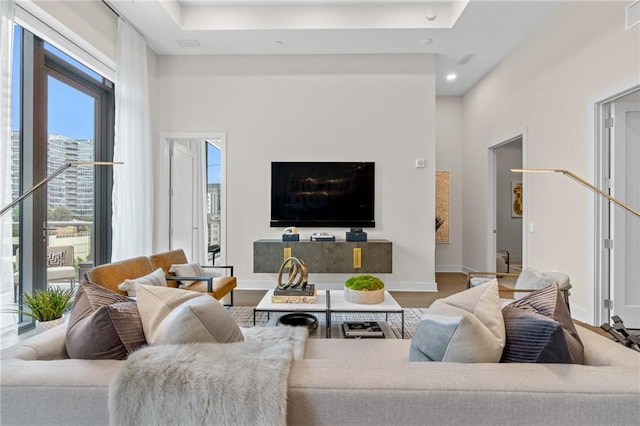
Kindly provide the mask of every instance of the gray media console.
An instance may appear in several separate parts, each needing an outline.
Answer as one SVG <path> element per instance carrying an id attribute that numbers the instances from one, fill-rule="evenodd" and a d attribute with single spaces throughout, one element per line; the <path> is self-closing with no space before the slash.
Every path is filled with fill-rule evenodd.
<path id="1" fill-rule="evenodd" d="M 300 241 L 296 242 L 287 242 L 271 239 L 254 240 L 253 257 L 253 273 L 277 273 L 284 259 L 292 256 L 304 260 L 310 273 L 392 273 L 392 242 L 385 240 L 371 240 L 364 242 L 349 242 L 343 241 L 321 242 Z"/>

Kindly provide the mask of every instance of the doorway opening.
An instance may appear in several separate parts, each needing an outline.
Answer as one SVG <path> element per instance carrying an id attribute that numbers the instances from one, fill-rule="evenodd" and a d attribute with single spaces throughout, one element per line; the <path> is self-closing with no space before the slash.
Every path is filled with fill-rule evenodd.
<path id="1" fill-rule="evenodd" d="M 526 235 L 523 223 L 525 223 L 526 202 L 525 189 L 522 176 L 511 172 L 512 168 L 523 168 L 524 136 L 520 134 L 488 148 L 489 150 L 489 160 L 490 202 L 489 225 L 490 233 L 487 265 L 488 271 L 516 273 L 520 272 L 525 261 Z"/>
<path id="2" fill-rule="evenodd" d="M 224 134 L 172 136 L 165 139 L 169 146 L 169 192 L 168 243 L 169 249 L 183 249 L 189 260 L 206 265 L 223 265 L 226 260 L 226 183 L 225 179 L 226 139 Z"/>

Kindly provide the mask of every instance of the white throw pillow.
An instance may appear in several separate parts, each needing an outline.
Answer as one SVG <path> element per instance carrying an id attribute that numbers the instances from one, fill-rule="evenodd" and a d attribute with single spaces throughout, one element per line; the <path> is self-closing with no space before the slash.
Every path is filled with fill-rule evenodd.
<path id="1" fill-rule="evenodd" d="M 202 277 L 207 276 L 218 277 L 222 274 L 209 272 L 204 270 L 200 264 L 196 262 L 192 262 L 185 264 L 173 264 L 168 271 L 174 273 L 178 277 Z M 205 283 L 202 281 L 181 281 L 181 288 L 188 288 L 195 285 L 197 283 Z"/>
<path id="2" fill-rule="evenodd" d="M 149 274 L 135 279 L 127 279 L 122 283 L 118 285 L 118 289 L 122 291 L 126 291 L 129 297 L 136 297 L 136 289 L 135 287 L 136 283 L 147 285 L 155 286 L 159 286 L 166 287 L 167 285 L 165 276 L 164 271 L 160 268 L 159 268 Z"/>
<path id="3" fill-rule="evenodd" d="M 427 310 L 416 328 L 410 349 L 410 361 L 472 362 L 499 362 L 506 340 L 504 321 L 502 314 L 497 280 L 493 279 L 489 282 L 442 299 L 436 300 Z"/>
<path id="4" fill-rule="evenodd" d="M 238 342 L 244 340 L 241 330 L 221 303 L 211 296 L 192 291 L 167 287 L 160 287 L 144 285 L 136 285 L 137 301 L 144 332 L 147 341 L 150 345 L 194 343 L 225 343 Z"/>

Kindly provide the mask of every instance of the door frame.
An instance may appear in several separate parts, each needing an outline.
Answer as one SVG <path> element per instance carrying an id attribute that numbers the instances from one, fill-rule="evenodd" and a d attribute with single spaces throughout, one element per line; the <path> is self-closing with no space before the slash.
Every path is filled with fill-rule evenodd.
<path id="1" fill-rule="evenodd" d="M 504 138 L 499 138 L 497 142 L 490 143 L 487 150 L 487 179 L 486 196 L 488 204 L 487 209 L 488 213 L 487 220 L 487 244 L 486 271 L 494 271 L 496 267 L 497 233 L 497 212 L 496 208 L 497 200 L 497 174 L 496 170 L 497 164 L 497 155 L 496 150 L 502 146 L 519 139 L 522 139 L 522 167 L 527 169 L 527 133 L 525 129 L 511 133 Z M 527 173 L 522 173 L 523 191 L 522 241 L 522 268 L 528 266 L 528 233 L 526 224 L 528 224 L 528 196 Z"/>
<path id="2" fill-rule="evenodd" d="M 594 324 L 610 323 L 611 310 L 605 301 L 610 300 L 612 290 L 610 286 L 611 266 L 611 258 L 609 250 L 604 247 L 604 239 L 611 238 L 610 219 L 610 204 L 604 197 L 594 196 L 594 270 L 595 284 L 593 288 L 594 306 Z M 635 85 L 598 101 L 594 104 L 594 129 L 595 133 L 594 154 L 594 185 L 604 191 L 609 190 L 608 176 L 610 171 L 610 132 L 604 121 L 611 116 L 611 105 L 618 100 L 630 94 L 640 91 L 640 85 Z"/>
<path id="3" fill-rule="evenodd" d="M 215 144 L 221 149 L 221 216 L 222 225 L 221 230 L 221 263 L 226 265 L 227 239 L 227 218 L 226 211 L 227 177 L 227 137 L 226 132 L 164 132 L 159 134 L 159 148 L 157 152 L 155 178 L 157 183 L 155 193 L 156 206 L 154 219 L 156 226 L 153 247 L 154 252 L 169 250 L 169 235 L 170 219 L 169 215 L 170 205 L 170 178 L 169 173 L 171 144 L 173 140 L 185 140 L 196 139 L 204 141 L 214 140 L 220 142 Z"/>

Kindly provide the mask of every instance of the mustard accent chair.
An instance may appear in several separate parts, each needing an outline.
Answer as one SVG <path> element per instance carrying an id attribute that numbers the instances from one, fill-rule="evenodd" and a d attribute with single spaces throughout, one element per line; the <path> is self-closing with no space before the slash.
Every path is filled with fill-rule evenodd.
<path id="1" fill-rule="evenodd" d="M 233 276 L 234 271 L 234 267 L 230 265 L 219 266 L 201 265 L 202 269 L 224 269 L 228 271 L 229 276 L 214 277 L 210 276 L 204 277 L 180 277 L 180 281 L 198 281 L 186 289 L 210 294 L 218 300 L 229 294 L 230 306 L 233 306 L 233 291 L 237 285 L 236 277 Z M 185 264 L 189 263 L 183 249 L 178 249 L 170 251 L 154 254 L 148 257 L 153 269 L 162 268 L 167 278 L 167 285 L 173 287 L 178 287 L 180 282 L 169 278 L 176 277 L 174 273 L 169 271 L 172 265 L 177 264 Z"/>
<path id="2" fill-rule="evenodd" d="M 105 287 L 113 291 L 123 295 L 127 295 L 126 291 L 119 290 L 117 286 L 127 279 L 133 279 L 142 277 L 154 271 L 148 258 L 144 256 L 134 258 L 97 266 L 89 270 L 86 274 L 88 281 Z"/>

